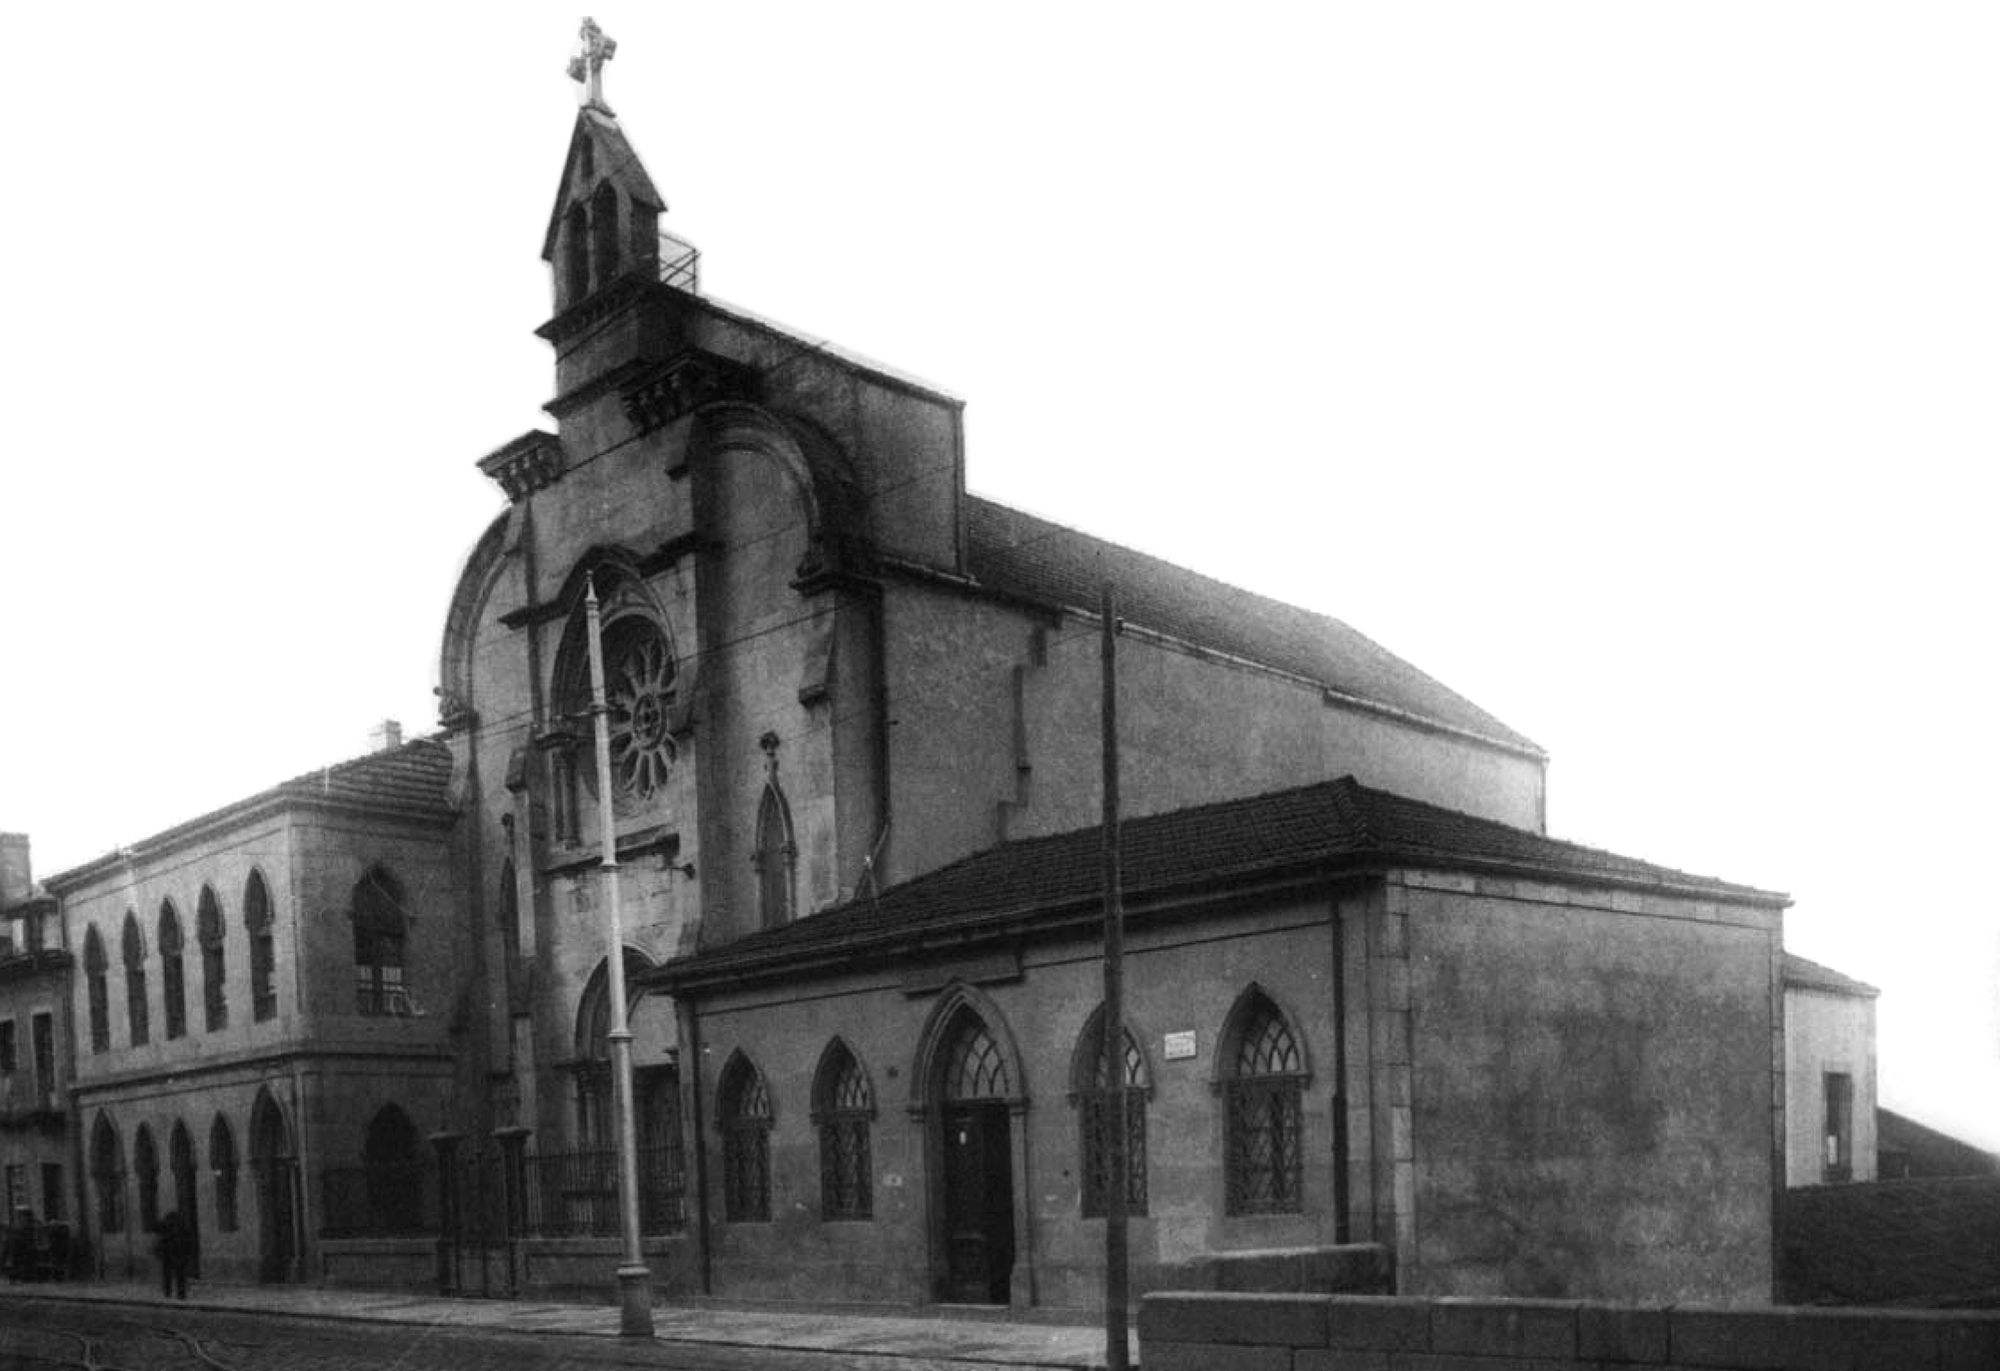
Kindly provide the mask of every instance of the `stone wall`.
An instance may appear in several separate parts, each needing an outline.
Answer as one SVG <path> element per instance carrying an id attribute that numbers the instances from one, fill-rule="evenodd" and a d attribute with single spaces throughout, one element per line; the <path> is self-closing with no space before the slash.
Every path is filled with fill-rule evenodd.
<path id="1" fill-rule="evenodd" d="M 1781 1200 L 1781 1298 L 1791 1302 L 1970 1302 L 2000 1305 L 2000 1177 L 1971 1177 L 1812 1187 L 1789 1190 Z"/>
<path id="2" fill-rule="evenodd" d="M 1850 1311 L 1680 1305 L 1671 1307 L 1548 1301 L 1170 1293 L 1150 1295 L 1141 1300 L 1138 1325 L 1144 1371 L 1554 1371 L 1567 1367 L 1734 1371 L 1987 1371 L 2000 1363 L 2000 1312 Z"/>

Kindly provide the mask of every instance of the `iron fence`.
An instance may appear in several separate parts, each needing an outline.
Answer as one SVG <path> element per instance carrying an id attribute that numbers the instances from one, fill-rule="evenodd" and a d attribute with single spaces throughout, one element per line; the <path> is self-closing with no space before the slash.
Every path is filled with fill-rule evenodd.
<path id="1" fill-rule="evenodd" d="M 607 1149 L 519 1155 L 518 1180 L 509 1181 L 509 1154 L 497 1148 L 454 1159 L 448 1195 L 435 1160 L 392 1165 L 331 1167 L 321 1171 L 322 1235 L 329 1238 L 441 1235 L 485 1241 L 532 1237 L 603 1237 L 620 1235 L 617 1152 Z M 682 1232 L 687 1221 L 684 1153 L 678 1145 L 644 1147 L 638 1150 L 638 1204 L 642 1233 L 655 1236 Z"/>

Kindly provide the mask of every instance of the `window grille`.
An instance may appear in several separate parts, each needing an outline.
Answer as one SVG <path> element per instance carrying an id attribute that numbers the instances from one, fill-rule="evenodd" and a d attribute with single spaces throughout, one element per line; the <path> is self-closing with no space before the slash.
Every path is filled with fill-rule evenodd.
<path id="1" fill-rule="evenodd" d="M 1105 1216 L 1111 1177 L 1109 1144 L 1116 1096 L 1107 1079 L 1103 1049 L 1103 1026 L 1101 1009 L 1088 1026 L 1078 1048 L 1075 1100 L 1078 1106 L 1082 1216 L 1089 1218 Z M 1144 1058 L 1129 1030 L 1125 1034 L 1121 1089 L 1124 1094 L 1127 1162 L 1126 1189 L 1128 1214 L 1145 1214 L 1147 1205 L 1146 1108 L 1149 1092 Z"/>
<path id="2" fill-rule="evenodd" d="M 364 1016 L 409 1016 L 415 1011 L 405 980 L 407 917 L 397 885 L 389 875 L 378 868 L 370 871 L 355 887 L 353 907 L 357 1011 Z"/>
<path id="3" fill-rule="evenodd" d="M 1260 995 L 1242 1022 L 1232 1062 L 1232 1076 L 1225 1082 L 1227 1213 L 1241 1215 L 1299 1212 L 1303 1206 L 1303 1161 L 1301 1147 L 1304 1080 L 1303 1057 L 1290 1030 L 1277 1008 Z"/>
<path id="4" fill-rule="evenodd" d="M 769 1137 L 772 1125 L 772 1110 L 763 1077 L 745 1061 L 738 1058 L 727 1082 L 720 1117 L 724 1148 L 724 1206 L 728 1222 L 768 1222 L 770 1217 Z"/>
<path id="5" fill-rule="evenodd" d="M 822 1217 L 828 1220 L 860 1220 L 872 1217 L 872 1170 L 870 1135 L 874 1106 L 868 1080 L 846 1045 L 837 1043 L 821 1066 L 816 1117 L 819 1131 Z"/>

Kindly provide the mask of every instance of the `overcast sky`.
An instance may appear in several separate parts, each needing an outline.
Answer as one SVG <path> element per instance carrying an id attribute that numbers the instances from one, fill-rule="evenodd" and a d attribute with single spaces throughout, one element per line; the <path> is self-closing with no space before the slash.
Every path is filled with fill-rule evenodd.
<path id="1" fill-rule="evenodd" d="M 2000 12 L 1987 5 L 1539 4 L 692 4 L 657 0 L 594 12 L 618 44 L 606 94 L 671 207 L 666 226 L 700 244 L 707 292 L 930 380 L 967 400 L 968 482 L 978 492 L 1343 618 L 1548 747 L 1554 834 L 1793 896 L 1788 945 L 1878 986 L 1883 1103 L 2000 1149 L 2000 919 L 1988 870 L 2000 825 L 1992 493 L 2000 354 Z M 0 96 L 10 211 L 0 222 L 9 285 L 0 694 L 8 724 L 0 828 L 29 831 L 44 875 L 364 747 L 375 719 L 433 727 L 438 635 L 459 564 L 502 500 L 473 462 L 548 416 L 547 275 L 538 255 L 575 107 L 573 8 L 350 5 L 14 9 L 0 23 L 15 61 Z"/>

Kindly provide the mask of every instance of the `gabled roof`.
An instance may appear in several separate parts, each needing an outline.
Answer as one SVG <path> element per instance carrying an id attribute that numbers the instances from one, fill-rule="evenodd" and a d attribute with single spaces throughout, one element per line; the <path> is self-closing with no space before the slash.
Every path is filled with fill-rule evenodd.
<path id="1" fill-rule="evenodd" d="M 386 816 L 444 821 L 457 813 L 451 794 L 452 758 L 449 748 L 437 737 L 427 737 L 310 772 L 162 831 L 119 852 L 110 853 L 45 880 L 45 886 L 60 893 L 75 888 L 110 867 L 132 858 L 141 859 L 184 839 L 269 809 L 295 805 L 332 807 Z"/>
<path id="2" fill-rule="evenodd" d="M 1518 875 L 1587 886 L 1634 888 L 1692 898 L 1782 907 L 1787 897 L 1664 868 L 1377 790 L 1347 778 L 1148 816 L 1121 823 L 1122 884 L 1128 912 L 1137 918 L 1177 897 L 1222 894 L 1262 882 L 1398 866 Z M 810 972 L 1096 919 L 1101 897 L 1101 828 L 1092 828 L 1000 845 L 882 892 L 667 964 L 646 979 L 663 987 Z"/>
<path id="3" fill-rule="evenodd" d="M 1786 988 L 1809 989 L 1856 997 L 1875 998 L 1881 993 L 1877 988 L 1849 977 L 1839 972 L 1787 951 L 1783 956 L 1782 981 Z"/>
<path id="4" fill-rule="evenodd" d="M 552 259 L 563 212 L 567 209 L 573 169 L 583 142 L 594 134 L 598 157 L 609 159 L 598 164 L 607 167 L 603 177 L 619 184 L 633 200 L 664 213 L 666 204 L 616 119 L 601 108 L 586 106 L 579 110 L 546 231 L 541 255 L 544 261 Z"/>
<path id="5" fill-rule="evenodd" d="M 1096 611 L 1105 579 L 1115 583 L 1121 620 L 1315 682 L 1337 695 L 1496 743 L 1539 758 L 1547 755 L 1537 745 L 1463 697 L 1338 620 L 1248 592 L 1178 566 L 968 494 L 966 498 L 967 572 L 984 586 L 1009 595 L 1058 607 Z"/>

